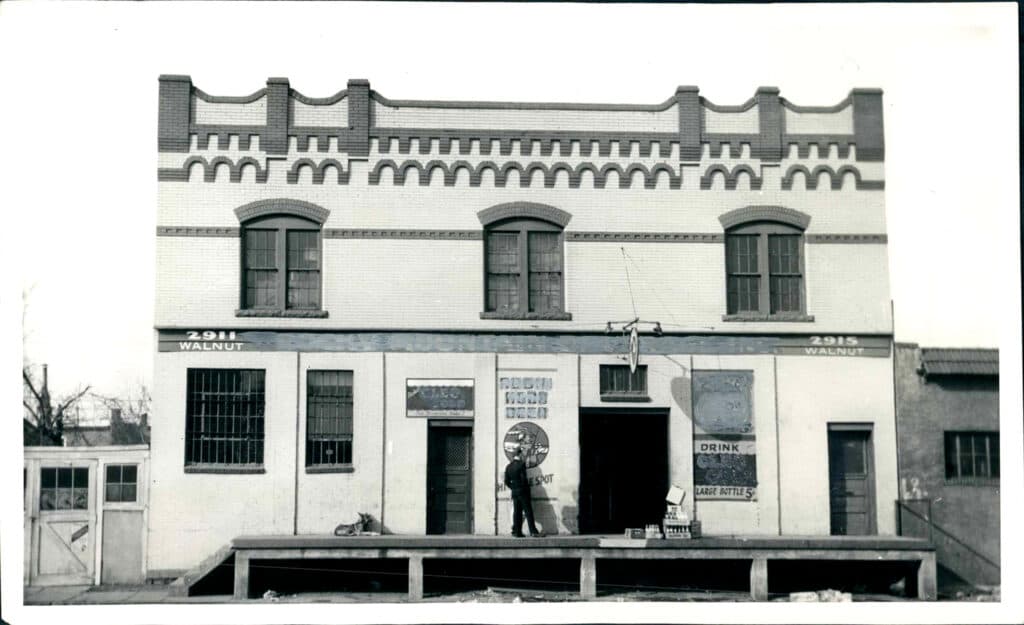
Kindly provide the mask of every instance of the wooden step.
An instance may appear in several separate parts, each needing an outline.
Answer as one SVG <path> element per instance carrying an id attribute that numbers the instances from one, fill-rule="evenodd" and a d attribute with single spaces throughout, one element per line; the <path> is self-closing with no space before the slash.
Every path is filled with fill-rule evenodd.
<path id="1" fill-rule="evenodd" d="M 200 564 L 183 575 L 170 584 L 170 597 L 186 597 L 190 595 L 191 588 L 219 566 L 234 557 L 235 549 L 232 544 L 228 543 L 206 558 Z"/>

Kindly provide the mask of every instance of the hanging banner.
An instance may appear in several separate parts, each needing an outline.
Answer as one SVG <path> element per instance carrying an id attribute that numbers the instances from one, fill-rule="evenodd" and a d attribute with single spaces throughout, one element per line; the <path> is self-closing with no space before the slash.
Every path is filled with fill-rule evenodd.
<path id="1" fill-rule="evenodd" d="M 753 371 L 694 371 L 692 376 L 694 415 L 694 499 L 754 501 L 757 494 L 756 451 L 752 399 Z"/>

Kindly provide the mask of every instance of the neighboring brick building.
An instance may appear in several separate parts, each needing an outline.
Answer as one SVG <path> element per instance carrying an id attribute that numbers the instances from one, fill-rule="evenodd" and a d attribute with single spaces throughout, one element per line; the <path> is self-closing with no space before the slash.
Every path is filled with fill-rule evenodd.
<path id="1" fill-rule="evenodd" d="M 740 106 L 716 106 L 687 86 L 655 106 L 388 101 L 359 79 L 332 97 L 307 98 L 276 77 L 249 97 L 211 97 L 180 75 L 160 80 L 155 380 L 149 566 L 152 577 L 189 568 L 239 534 L 323 534 L 362 511 L 372 514 L 387 532 L 508 534 L 511 503 L 499 480 L 511 447 L 526 445 L 539 523 L 547 533 L 610 533 L 660 520 L 667 487 L 678 484 L 707 534 L 896 533 L 897 474 L 883 161 L 882 100 L 879 90 L 857 89 L 836 106 L 797 107 L 766 87 Z M 639 316 L 639 365 L 633 373 L 627 364 L 631 341 L 624 322 Z"/>
<path id="2" fill-rule="evenodd" d="M 967 581 L 980 584 L 999 584 L 1000 575 L 999 381 L 998 349 L 946 349 L 920 348 L 915 343 L 896 343 L 896 364 L 897 421 L 901 479 L 901 498 L 906 504 L 901 516 L 903 534 L 930 537 L 936 543 L 938 563 Z"/>

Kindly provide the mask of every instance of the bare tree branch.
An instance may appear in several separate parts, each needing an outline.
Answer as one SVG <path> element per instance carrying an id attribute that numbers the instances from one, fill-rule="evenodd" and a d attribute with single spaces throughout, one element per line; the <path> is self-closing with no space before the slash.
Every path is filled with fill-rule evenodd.
<path id="1" fill-rule="evenodd" d="M 59 404 L 55 412 L 56 415 L 63 416 L 65 410 L 76 402 L 90 390 L 92 386 L 88 385 L 86 387 L 68 398 Z"/>
<path id="2" fill-rule="evenodd" d="M 24 383 L 35 397 L 37 401 L 42 401 L 42 397 L 33 384 L 28 368 L 23 368 L 23 379 Z"/>

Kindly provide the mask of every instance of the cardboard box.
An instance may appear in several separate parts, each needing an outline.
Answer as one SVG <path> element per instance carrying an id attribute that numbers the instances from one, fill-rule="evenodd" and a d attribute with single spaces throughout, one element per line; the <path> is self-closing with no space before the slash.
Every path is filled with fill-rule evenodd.
<path id="1" fill-rule="evenodd" d="M 671 504 L 677 505 L 681 505 L 686 495 L 686 491 L 675 485 L 672 485 L 666 496 L 666 501 Z"/>

